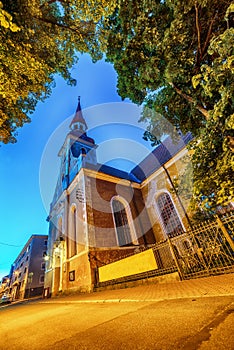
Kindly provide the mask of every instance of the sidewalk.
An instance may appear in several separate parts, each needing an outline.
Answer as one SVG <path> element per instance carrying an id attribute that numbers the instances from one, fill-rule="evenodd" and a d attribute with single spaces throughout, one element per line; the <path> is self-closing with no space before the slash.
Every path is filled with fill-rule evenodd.
<path id="1" fill-rule="evenodd" d="M 95 292 L 86 294 L 76 294 L 52 298 L 53 299 L 45 299 L 41 302 L 50 303 L 86 303 L 109 302 L 146 302 L 185 298 L 195 298 L 217 296 L 234 296 L 234 273 L 230 274 L 208 277 L 177 282 L 151 284 L 128 288 L 115 290 L 107 290 L 99 292 Z"/>

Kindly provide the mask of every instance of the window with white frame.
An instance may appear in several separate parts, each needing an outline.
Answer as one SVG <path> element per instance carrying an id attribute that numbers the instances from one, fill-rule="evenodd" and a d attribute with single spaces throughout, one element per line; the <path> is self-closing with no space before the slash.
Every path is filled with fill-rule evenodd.
<path id="1" fill-rule="evenodd" d="M 136 237 L 129 206 L 128 205 L 122 198 L 118 197 L 114 197 L 111 202 L 112 209 L 115 226 L 117 235 L 117 241 L 119 246 L 124 246 L 138 243 Z"/>
<path id="2" fill-rule="evenodd" d="M 168 236 L 172 236 L 183 232 L 184 231 L 181 222 L 174 205 L 169 194 L 165 192 L 164 192 L 157 197 L 156 201 L 159 212 L 160 218 L 162 222 L 164 230 Z"/>

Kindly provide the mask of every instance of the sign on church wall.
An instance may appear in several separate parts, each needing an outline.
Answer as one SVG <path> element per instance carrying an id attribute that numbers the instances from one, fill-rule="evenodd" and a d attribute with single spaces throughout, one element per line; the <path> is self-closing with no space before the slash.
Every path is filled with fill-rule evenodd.
<path id="1" fill-rule="evenodd" d="M 154 254 L 152 249 L 148 250 L 115 262 L 101 267 L 99 269 L 99 282 L 102 282 L 123 277 L 141 273 L 157 269 L 158 268 L 157 264 L 155 260 Z"/>

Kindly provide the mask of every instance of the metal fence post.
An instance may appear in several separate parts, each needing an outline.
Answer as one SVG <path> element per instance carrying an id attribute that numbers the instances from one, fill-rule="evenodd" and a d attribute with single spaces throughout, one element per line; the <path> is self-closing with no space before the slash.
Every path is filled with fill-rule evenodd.
<path id="1" fill-rule="evenodd" d="M 168 236 L 167 241 L 168 242 L 171 253 L 176 265 L 177 269 L 178 269 L 178 273 L 181 281 L 182 279 L 183 281 L 183 274 L 181 269 L 176 255 L 172 244 L 170 239 Z"/>
<path id="2" fill-rule="evenodd" d="M 231 248 L 233 251 L 234 253 L 234 243 L 229 234 L 220 218 L 216 215 L 216 220 L 224 235 Z"/>

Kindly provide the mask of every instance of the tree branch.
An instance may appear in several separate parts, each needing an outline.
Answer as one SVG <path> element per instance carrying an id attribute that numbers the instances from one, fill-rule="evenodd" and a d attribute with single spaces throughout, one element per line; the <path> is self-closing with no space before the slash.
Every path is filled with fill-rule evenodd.
<path id="1" fill-rule="evenodd" d="M 35 16 L 32 17 L 43 22 L 55 25 L 56 26 L 60 27 L 65 29 L 76 33 L 82 35 L 91 35 L 92 33 L 93 32 L 88 32 L 89 27 L 88 29 L 87 27 L 87 32 L 84 33 L 83 31 L 83 34 L 79 28 L 73 28 L 65 25 L 61 23 L 44 18 Z M 89 23 L 88 23 L 89 25 L 91 24 Z"/>
<path id="2" fill-rule="evenodd" d="M 204 116 L 207 121 L 209 117 L 209 114 L 207 110 L 203 107 L 197 104 L 195 100 L 190 96 L 182 92 L 182 90 L 181 90 L 172 83 L 169 83 L 175 90 L 177 93 L 189 102 L 195 105 L 195 108 L 201 112 Z"/>
<path id="3" fill-rule="evenodd" d="M 49 5 L 56 2 L 65 3 L 67 2 L 64 0 L 49 0 L 43 3 L 43 4 L 39 6 L 40 9 L 44 7 L 44 6 L 48 4 Z"/>
<path id="4" fill-rule="evenodd" d="M 202 55 L 204 55 L 204 53 L 208 45 L 210 38 L 213 24 L 217 16 L 217 13 L 216 13 L 211 20 L 208 30 L 205 42 L 202 49 Z"/>
<path id="5" fill-rule="evenodd" d="M 198 6 L 196 1 L 195 3 L 196 19 L 196 26 L 197 32 L 198 48 L 198 52 L 200 53 L 200 57 L 202 56 L 201 43 L 201 37 L 199 23 L 199 19 Z"/>

